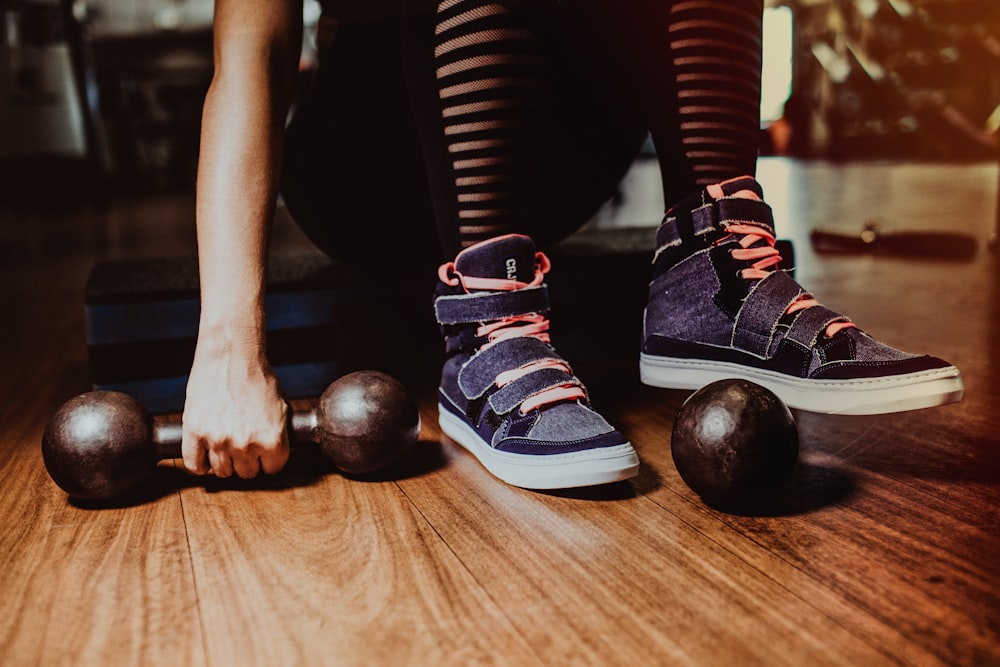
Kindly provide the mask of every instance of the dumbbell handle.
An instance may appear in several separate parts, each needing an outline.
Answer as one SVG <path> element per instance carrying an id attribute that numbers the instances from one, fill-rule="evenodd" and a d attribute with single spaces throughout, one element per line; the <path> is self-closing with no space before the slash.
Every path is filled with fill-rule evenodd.
<path id="1" fill-rule="evenodd" d="M 178 421 L 165 421 L 163 422 L 154 422 L 152 433 L 153 444 L 158 459 L 181 459 L 182 423 Z M 305 411 L 294 411 L 290 413 L 288 421 L 291 439 L 296 442 L 315 442 L 318 420 L 316 409 Z"/>

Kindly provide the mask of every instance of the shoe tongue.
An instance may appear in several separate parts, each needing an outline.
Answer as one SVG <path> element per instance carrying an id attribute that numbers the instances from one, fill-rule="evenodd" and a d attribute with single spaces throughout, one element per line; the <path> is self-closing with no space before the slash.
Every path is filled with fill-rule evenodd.
<path id="1" fill-rule="evenodd" d="M 456 270 L 463 275 L 471 277 L 498 279 L 514 279 L 520 282 L 530 282 L 534 279 L 536 250 L 534 242 L 530 237 L 521 235 L 507 235 L 479 243 L 460 252 L 456 258 L 455 265 Z"/>

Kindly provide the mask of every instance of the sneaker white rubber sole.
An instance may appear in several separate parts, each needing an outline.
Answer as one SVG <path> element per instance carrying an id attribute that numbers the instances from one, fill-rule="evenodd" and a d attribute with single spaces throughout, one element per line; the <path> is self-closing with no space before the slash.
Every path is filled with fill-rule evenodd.
<path id="1" fill-rule="evenodd" d="M 662 357 L 640 353 L 640 379 L 645 384 L 658 387 L 696 390 L 714 381 L 730 378 L 742 378 L 763 386 L 775 393 L 788 407 L 817 413 L 858 415 L 891 413 L 937 406 L 960 401 L 964 389 L 959 370 L 953 366 L 895 376 L 841 380 L 804 379 L 733 363 L 703 360 Z"/>
<path id="2" fill-rule="evenodd" d="M 599 485 L 630 479 L 638 475 L 639 459 L 632 445 L 627 442 L 617 446 L 553 455 L 527 455 L 497 451 L 491 447 L 464 421 L 439 405 L 439 424 L 443 433 L 474 455 L 489 472 L 501 480 L 514 486 L 536 490 L 572 488 Z"/>

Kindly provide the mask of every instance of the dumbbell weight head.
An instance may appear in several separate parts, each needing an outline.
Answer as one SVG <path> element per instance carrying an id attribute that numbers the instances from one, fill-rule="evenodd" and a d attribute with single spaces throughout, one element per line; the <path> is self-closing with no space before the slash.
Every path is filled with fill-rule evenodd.
<path id="1" fill-rule="evenodd" d="M 49 421 L 42 438 L 43 461 L 53 481 L 71 496 L 80 499 L 102 499 L 120 495 L 140 485 L 153 471 L 159 457 L 153 445 L 153 421 L 151 415 L 138 400 L 124 393 L 109 391 L 94 391 L 77 396 L 66 402 Z"/>
<path id="2" fill-rule="evenodd" d="M 417 441 L 421 424 L 416 403 L 404 385 L 394 377 L 377 371 L 358 371 L 344 376 L 332 383 L 322 395 L 316 408 L 316 438 L 325 456 L 341 470 L 350 474 L 364 475 L 387 468 L 403 459 Z"/>

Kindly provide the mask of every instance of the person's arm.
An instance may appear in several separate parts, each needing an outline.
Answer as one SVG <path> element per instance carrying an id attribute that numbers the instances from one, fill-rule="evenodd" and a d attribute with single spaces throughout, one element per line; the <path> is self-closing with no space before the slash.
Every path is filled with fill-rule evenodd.
<path id="1" fill-rule="evenodd" d="M 275 205 L 285 119 L 293 89 L 302 40 L 302 0 L 216 0 L 214 24 L 214 76 L 204 104 L 197 184 L 196 215 L 201 287 L 201 313 L 195 358 L 189 379 L 183 421 L 183 454 L 185 467 L 196 473 L 227 477 L 234 473 L 245 478 L 279 471 L 288 460 L 287 409 L 266 356 L 264 311 L 265 271 L 269 230 Z"/>

